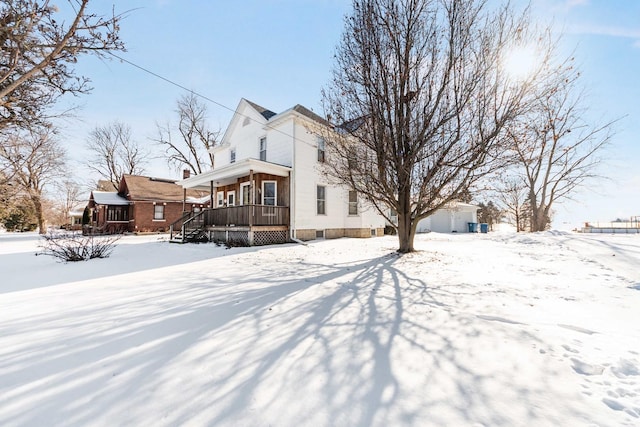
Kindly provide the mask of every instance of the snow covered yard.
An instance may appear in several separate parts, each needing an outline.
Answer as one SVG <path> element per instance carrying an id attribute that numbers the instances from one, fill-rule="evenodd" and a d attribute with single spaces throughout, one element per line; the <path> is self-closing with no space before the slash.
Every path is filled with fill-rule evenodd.
<path id="1" fill-rule="evenodd" d="M 49 257 L 35 256 L 37 235 L 0 233 L 0 426 L 166 425 L 225 426 L 640 426 L 640 235 L 585 235 L 553 232 L 537 234 L 418 235 L 415 243 L 420 252 L 398 257 L 395 237 L 328 240 L 299 245 L 225 249 L 214 245 L 172 245 L 157 236 L 123 237 L 109 259 L 63 264 Z"/>

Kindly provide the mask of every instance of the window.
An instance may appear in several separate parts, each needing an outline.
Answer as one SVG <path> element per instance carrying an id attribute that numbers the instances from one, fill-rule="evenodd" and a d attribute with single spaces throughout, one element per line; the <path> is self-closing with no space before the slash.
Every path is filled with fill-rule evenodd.
<path id="1" fill-rule="evenodd" d="M 260 146 L 259 159 L 262 161 L 266 161 L 267 149 L 267 142 L 266 137 L 262 137 L 261 139 L 260 137 Z"/>
<path id="2" fill-rule="evenodd" d="M 227 205 L 230 206 L 235 206 L 235 191 L 231 191 L 227 192 Z"/>
<path id="3" fill-rule="evenodd" d="M 357 192 L 355 191 L 349 191 L 349 193 L 348 198 L 349 196 L 348 205 L 348 214 L 351 215 L 358 215 L 358 209 Z"/>
<path id="4" fill-rule="evenodd" d="M 160 204 L 156 204 L 155 206 L 154 204 L 154 220 L 164 220 L 164 210 L 165 206 Z"/>
<path id="5" fill-rule="evenodd" d="M 107 221 L 128 221 L 129 217 L 129 206 L 109 206 L 107 209 Z"/>
<path id="6" fill-rule="evenodd" d="M 223 191 L 219 191 L 218 193 L 217 191 L 217 206 L 220 207 L 224 205 L 224 193 Z"/>
<path id="7" fill-rule="evenodd" d="M 320 137 L 318 137 L 317 144 L 317 158 L 318 162 L 325 162 L 325 142 L 324 138 Z"/>
<path id="8" fill-rule="evenodd" d="M 263 181 L 262 186 L 262 205 L 276 206 L 277 185 L 275 181 Z"/>
<path id="9" fill-rule="evenodd" d="M 236 159 L 236 150 L 235 148 L 230 150 L 230 163 L 235 163 Z"/>
<path id="10" fill-rule="evenodd" d="M 249 182 L 245 182 L 247 183 L 242 183 L 240 186 L 240 204 L 242 205 L 246 205 L 251 204 L 250 199 L 250 191 L 251 187 Z"/>
<path id="11" fill-rule="evenodd" d="M 324 186 L 317 186 L 317 214 L 320 215 L 325 215 L 326 213 L 326 204 L 325 206 L 326 198 L 326 187 Z"/>
<path id="12" fill-rule="evenodd" d="M 348 169 L 353 170 L 358 170 L 356 158 L 357 160 L 357 155 L 356 151 L 354 147 L 350 147 L 348 153 L 348 158 L 347 163 Z"/>

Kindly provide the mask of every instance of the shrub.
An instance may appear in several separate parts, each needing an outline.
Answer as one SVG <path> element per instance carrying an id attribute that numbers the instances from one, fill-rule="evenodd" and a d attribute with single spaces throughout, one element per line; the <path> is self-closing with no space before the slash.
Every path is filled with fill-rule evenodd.
<path id="1" fill-rule="evenodd" d="M 36 255 L 46 255 L 55 257 L 62 261 L 67 262 L 83 261 L 95 258 L 105 258 L 109 257 L 121 236 L 84 236 L 80 233 L 68 232 L 50 232 L 41 236 L 43 240 L 39 246 L 43 250 Z"/>

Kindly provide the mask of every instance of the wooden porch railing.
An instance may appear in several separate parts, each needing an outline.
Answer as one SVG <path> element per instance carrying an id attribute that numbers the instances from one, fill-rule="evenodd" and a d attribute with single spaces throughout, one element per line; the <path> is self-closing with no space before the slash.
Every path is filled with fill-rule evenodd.
<path id="1" fill-rule="evenodd" d="M 243 205 L 229 207 L 209 209 L 204 210 L 204 225 L 209 226 L 252 226 L 289 225 L 289 207 L 279 206 L 255 205 Z"/>

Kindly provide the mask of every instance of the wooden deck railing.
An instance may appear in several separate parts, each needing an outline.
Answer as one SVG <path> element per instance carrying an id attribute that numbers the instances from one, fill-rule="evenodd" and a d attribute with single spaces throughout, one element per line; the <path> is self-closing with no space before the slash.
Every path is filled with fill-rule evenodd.
<path id="1" fill-rule="evenodd" d="M 252 226 L 289 225 L 289 207 L 279 206 L 255 205 L 242 205 L 229 207 L 209 209 L 205 210 L 204 219 L 204 225 L 209 226 Z"/>

